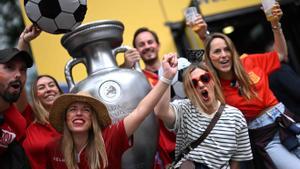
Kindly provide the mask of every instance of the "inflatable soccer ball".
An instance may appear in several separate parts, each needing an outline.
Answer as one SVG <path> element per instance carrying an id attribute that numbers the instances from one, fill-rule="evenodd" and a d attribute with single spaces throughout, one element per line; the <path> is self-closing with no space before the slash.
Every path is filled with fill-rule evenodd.
<path id="1" fill-rule="evenodd" d="M 25 10 L 28 17 L 33 23 L 38 25 L 43 31 L 54 34 L 65 33 L 70 31 L 76 27 L 80 25 L 83 20 L 87 10 L 87 4 L 86 0 L 24 0 Z"/>
<path id="2" fill-rule="evenodd" d="M 187 68 L 191 63 L 185 58 L 181 57 L 179 58 L 178 59 L 178 71 L 174 77 L 172 81 L 171 90 L 171 96 L 172 100 L 177 99 L 182 99 L 186 97 L 183 87 L 183 80 L 182 76 L 184 72 L 185 68 Z M 159 71 L 159 77 L 162 76 L 163 72 L 162 68 L 160 68 Z"/>

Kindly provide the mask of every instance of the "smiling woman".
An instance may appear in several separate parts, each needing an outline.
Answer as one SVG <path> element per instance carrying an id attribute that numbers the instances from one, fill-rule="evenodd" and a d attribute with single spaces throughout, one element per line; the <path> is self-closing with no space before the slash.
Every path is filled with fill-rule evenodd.
<path id="1" fill-rule="evenodd" d="M 274 45 L 272 51 L 263 53 L 256 53 L 239 55 L 233 42 L 227 35 L 220 33 L 212 33 L 204 39 L 206 52 L 205 61 L 208 66 L 213 69 L 213 72 L 222 88 L 223 93 L 225 96 L 226 103 L 234 106 L 240 109 L 243 113 L 248 123 L 248 127 L 255 159 L 254 162 L 256 168 L 279 168 L 277 169 L 293 168 L 300 165 L 300 161 L 299 142 L 299 129 L 296 124 L 300 122 L 300 119 L 291 112 L 281 103 L 277 99 L 270 89 L 268 76 L 280 67 L 280 61 L 285 61 L 288 54 L 287 46 L 284 34 L 282 30 L 280 22 L 283 12 L 277 1 L 272 7 L 272 14 L 275 19 L 269 20 L 274 38 Z M 201 38 L 207 27 L 197 32 Z M 198 18 L 198 24 L 206 23 L 202 18 Z"/>
<path id="2" fill-rule="evenodd" d="M 60 135 L 49 123 L 48 118 L 49 120 L 49 113 L 54 101 L 57 97 L 63 93 L 58 84 L 55 78 L 49 75 L 41 75 L 36 78 L 32 84 L 31 89 L 31 95 L 33 103 L 32 104 L 32 109 L 34 116 L 34 120 L 28 127 L 26 133 L 26 137 L 23 142 L 23 146 L 27 156 L 28 156 L 30 164 L 32 169 L 42 169 L 46 168 L 46 154 L 44 150 L 47 143 L 52 139 Z"/>
<path id="3" fill-rule="evenodd" d="M 123 119 L 113 124 L 106 107 L 102 102 L 91 96 L 90 92 L 82 91 L 75 93 L 63 94 L 56 99 L 53 104 L 50 115 L 50 122 L 55 129 L 62 134 L 62 137 L 56 138 L 46 146 L 47 156 L 47 163 L 48 169 L 53 169 L 57 168 L 64 169 L 72 169 L 76 168 L 81 169 L 121 169 L 121 159 L 123 154 L 132 144 L 132 135 L 137 129 L 148 115 L 152 112 L 155 106 L 163 94 L 170 84 L 166 82 L 166 80 L 160 80 L 157 84 L 140 102 L 136 108 Z M 177 55 L 170 54 L 165 56 L 162 65 L 164 71 L 163 76 L 168 81 L 171 81 L 177 72 Z"/>
<path id="4" fill-rule="evenodd" d="M 70 130 L 70 132 L 76 133 L 80 134 L 80 133 L 85 131 L 91 128 L 92 120 L 92 115 L 95 116 L 92 113 L 92 107 L 88 104 L 80 102 L 76 102 L 71 104 L 66 112 L 66 122 L 67 126 Z"/>

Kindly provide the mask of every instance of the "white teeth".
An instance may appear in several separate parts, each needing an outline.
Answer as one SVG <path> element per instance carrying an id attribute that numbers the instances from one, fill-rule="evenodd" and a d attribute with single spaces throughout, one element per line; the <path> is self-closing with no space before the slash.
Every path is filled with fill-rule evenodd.
<path id="1" fill-rule="evenodd" d="M 47 96 L 47 98 L 54 98 L 54 96 L 50 95 L 52 96 Z"/>
<path id="2" fill-rule="evenodd" d="M 45 99 L 49 99 L 53 100 L 57 95 L 56 93 L 50 93 L 52 94 L 48 94 L 44 96 Z"/>
<path id="3" fill-rule="evenodd" d="M 55 96 L 47 96 L 46 98 L 45 96 L 45 100 L 49 101 L 53 101 L 55 98 Z"/>
<path id="4" fill-rule="evenodd" d="M 226 61 L 220 61 L 221 64 L 225 64 L 228 63 L 228 60 L 224 60 Z"/>
<path id="5" fill-rule="evenodd" d="M 73 120 L 73 123 L 76 124 L 83 124 L 84 122 L 84 120 L 80 119 L 77 119 Z"/>

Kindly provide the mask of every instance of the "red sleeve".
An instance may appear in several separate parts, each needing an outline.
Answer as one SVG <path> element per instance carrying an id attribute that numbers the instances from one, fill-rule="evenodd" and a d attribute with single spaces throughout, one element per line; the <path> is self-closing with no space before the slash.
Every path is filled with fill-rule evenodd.
<path id="1" fill-rule="evenodd" d="M 19 141 L 24 138 L 25 138 L 26 126 L 26 121 L 25 119 L 17 109 L 14 105 L 11 105 L 7 111 L 6 111 L 4 115 L 5 121 L 11 128 L 16 134 L 16 138 L 18 142 Z"/>
<path id="2" fill-rule="evenodd" d="M 279 57 L 276 51 L 273 51 L 271 52 L 259 54 L 255 54 L 245 55 L 241 57 L 241 59 L 243 63 L 243 65 L 247 67 L 251 67 L 251 65 L 260 67 L 267 75 L 271 74 L 271 73 L 280 68 L 280 62 Z"/>
<path id="3" fill-rule="evenodd" d="M 121 157 L 123 153 L 124 152 L 130 147 L 132 146 L 132 139 L 128 138 L 127 134 L 126 133 L 124 125 L 123 120 L 119 122 L 110 126 L 109 126 L 102 131 L 102 135 L 105 143 L 106 149 L 108 156 L 112 155 L 117 157 Z"/>

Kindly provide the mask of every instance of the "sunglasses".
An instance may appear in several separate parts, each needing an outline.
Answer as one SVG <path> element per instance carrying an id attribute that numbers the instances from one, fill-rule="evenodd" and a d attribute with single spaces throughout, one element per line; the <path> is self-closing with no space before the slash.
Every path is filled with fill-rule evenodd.
<path id="1" fill-rule="evenodd" d="M 192 83 L 195 88 L 198 87 L 198 82 L 200 81 L 204 84 L 208 84 L 210 82 L 211 78 L 211 77 L 210 73 L 207 73 L 200 75 L 198 79 L 196 78 L 192 79 Z"/>

